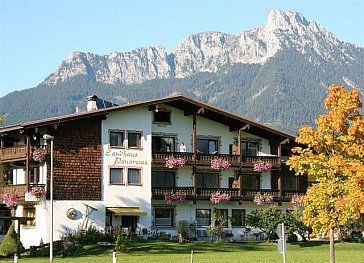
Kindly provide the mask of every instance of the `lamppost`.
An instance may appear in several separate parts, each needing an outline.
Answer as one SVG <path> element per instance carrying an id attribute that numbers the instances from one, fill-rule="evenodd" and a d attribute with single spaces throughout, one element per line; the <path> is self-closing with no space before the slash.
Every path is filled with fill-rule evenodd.
<path id="1" fill-rule="evenodd" d="M 49 261 L 52 262 L 53 260 L 53 144 L 54 136 L 48 135 L 49 134 L 44 134 L 43 137 L 44 140 L 50 140 L 51 146 L 51 152 L 50 171 L 50 214 L 51 218 L 50 235 L 50 252 Z"/>

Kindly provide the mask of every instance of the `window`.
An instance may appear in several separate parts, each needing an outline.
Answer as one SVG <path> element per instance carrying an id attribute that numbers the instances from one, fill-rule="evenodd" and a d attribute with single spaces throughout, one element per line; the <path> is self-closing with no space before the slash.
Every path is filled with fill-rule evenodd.
<path id="1" fill-rule="evenodd" d="M 133 185 L 140 185 L 141 183 L 141 169 L 131 168 L 129 168 L 128 171 L 128 184 Z"/>
<path id="2" fill-rule="evenodd" d="M 36 225 L 35 216 L 36 218 L 36 211 L 35 207 L 29 207 L 25 206 L 23 209 L 23 216 L 26 217 L 32 217 L 34 218 L 33 220 L 21 221 L 22 222 L 21 224 L 25 226 L 32 227 L 34 227 Z"/>
<path id="3" fill-rule="evenodd" d="M 242 182 L 242 189 L 260 189 L 260 175 L 256 174 L 244 174 L 241 176 Z"/>
<path id="4" fill-rule="evenodd" d="M 197 226 L 199 227 L 203 226 L 207 226 L 211 225 L 211 210 L 209 209 L 196 209 L 196 216 Z"/>
<path id="5" fill-rule="evenodd" d="M 110 168 L 110 184 L 124 184 L 123 175 L 123 168 Z"/>
<path id="6" fill-rule="evenodd" d="M 226 219 L 225 220 L 224 225 L 224 227 L 228 227 L 228 209 L 216 209 L 216 212 L 221 214 L 222 218 Z M 220 221 L 219 223 L 217 219 L 214 223 L 215 225 L 219 225 L 220 223 Z"/>
<path id="7" fill-rule="evenodd" d="M 132 132 L 128 131 L 128 148 L 141 148 L 141 141 L 142 133 L 140 132 Z"/>
<path id="8" fill-rule="evenodd" d="M 245 213 L 246 213 L 245 209 L 232 209 L 232 214 L 231 221 L 232 227 L 240 227 L 245 226 Z"/>
<path id="9" fill-rule="evenodd" d="M 154 216 L 155 220 L 154 225 L 157 227 L 173 227 L 174 217 L 174 209 L 172 208 L 155 208 L 154 211 Z"/>
<path id="10" fill-rule="evenodd" d="M 161 109 L 156 112 L 154 112 L 154 120 L 152 120 L 156 123 L 161 123 L 170 124 L 171 122 L 171 112 L 166 110 L 161 110 Z"/>
<path id="11" fill-rule="evenodd" d="M 199 188 L 218 188 L 219 186 L 219 173 L 213 173 L 201 172 L 197 172 L 196 175 L 196 187 Z"/>
<path id="12" fill-rule="evenodd" d="M 258 156 L 259 148 L 259 142 L 250 142 L 244 141 L 241 143 L 242 151 L 242 155 L 245 156 Z"/>
<path id="13" fill-rule="evenodd" d="M 175 146 L 175 137 L 154 136 L 153 136 L 152 139 L 152 148 L 153 152 L 170 152 L 168 151 L 174 152 L 176 151 Z"/>
<path id="14" fill-rule="evenodd" d="M 155 187 L 174 187 L 175 185 L 175 172 L 171 171 L 152 171 L 152 186 Z"/>
<path id="15" fill-rule="evenodd" d="M 117 147 L 121 148 L 125 146 L 123 144 L 124 140 L 124 132 L 122 131 L 110 131 L 110 147 Z"/>
<path id="16" fill-rule="evenodd" d="M 216 139 L 197 139 L 196 141 L 196 145 L 197 149 L 200 153 L 207 154 L 217 154 L 218 152 L 218 140 Z"/>

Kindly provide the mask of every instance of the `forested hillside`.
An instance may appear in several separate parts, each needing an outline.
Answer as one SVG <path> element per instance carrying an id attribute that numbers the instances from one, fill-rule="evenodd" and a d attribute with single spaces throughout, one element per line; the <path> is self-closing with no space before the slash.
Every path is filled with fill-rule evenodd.
<path id="1" fill-rule="evenodd" d="M 342 77 L 353 82 L 360 87 L 364 87 L 364 65 L 336 67 L 324 62 L 314 65 L 294 49 L 287 49 L 278 53 L 265 64 L 238 64 L 221 67 L 216 73 L 198 73 L 190 77 L 182 79 L 173 78 L 161 80 L 151 80 L 135 85 L 116 84 L 112 85 L 97 82 L 84 76 L 79 76 L 71 78 L 54 86 L 40 85 L 34 88 L 11 93 L 0 99 L 0 114 L 9 114 L 6 119 L 5 125 L 73 113 L 78 106 L 80 110 L 85 110 L 86 104 L 86 96 L 93 94 L 118 104 L 165 96 L 175 93 L 180 93 L 185 95 L 247 117 L 291 133 L 296 134 L 297 128 L 303 123 L 310 123 L 322 110 L 323 99 L 326 95 L 326 88 L 333 83 L 346 84 Z"/>

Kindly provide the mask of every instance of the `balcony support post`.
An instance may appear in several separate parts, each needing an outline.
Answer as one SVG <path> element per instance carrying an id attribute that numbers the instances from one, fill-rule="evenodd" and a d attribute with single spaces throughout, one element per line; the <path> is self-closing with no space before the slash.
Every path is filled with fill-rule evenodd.
<path id="1" fill-rule="evenodd" d="M 286 139 L 279 143 L 278 148 L 278 164 L 280 168 L 281 166 L 282 149 L 282 145 L 290 142 L 289 138 Z M 282 179 L 281 168 L 279 174 L 278 179 L 278 183 L 279 197 L 282 198 Z"/>
<path id="2" fill-rule="evenodd" d="M 241 128 L 239 129 L 238 134 L 238 149 L 240 164 L 242 161 L 242 157 L 241 146 L 242 142 L 241 141 L 241 137 L 242 131 L 249 129 L 248 130 L 250 129 L 250 124 L 247 124 L 245 125 Z"/>
<path id="3" fill-rule="evenodd" d="M 197 154 L 196 151 L 196 139 L 197 135 L 196 126 L 196 114 L 193 114 L 193 120 L 192 133 L 193 131 L 192 136 L 192 142 L 193 158 L 195 164 L 196 162 L 197 157 L 196 154 Z"/>
<path id="4" fill-rule="evenodd" d="M 30 145 L 30 141 L 29 136 L 26 135 L 25 137 L 26 137 L 26 165 L 25 163 L 26 168 L 25 173 L 25 184 L 28 188 L 29 190 L 29 160 L 31 153 Z"/>
<path id="5" fill-rule="evenodd" d="M 196 191 L 197 193 L 196 188 L 196 165 L 193 165 L 193 171 L 192 180 L 193 190 L 194 200 L 196 197 Z"/>

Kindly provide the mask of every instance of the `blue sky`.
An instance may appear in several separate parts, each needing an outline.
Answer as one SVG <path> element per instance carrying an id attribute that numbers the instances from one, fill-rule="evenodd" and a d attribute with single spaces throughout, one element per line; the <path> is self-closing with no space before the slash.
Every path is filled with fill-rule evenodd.
<path id="1" fill-rule="evenodd" d="M 106 54 L 116 51 L 123 52 L 137 48 L 161 44 L 170 52 L 181 39 L 193 33 L 207 31 L 219 31 L 235 34 L 257 27 L 264 23 L 270 10 L 278 8 L 284 11 L 292 9 L 302 13 L 309 21 L 314 20 L 333 33 L 342 40 L 364 47 L 364 0 L 358 0 L 240 0 L 163 0 L 136 0 L 132 1 L 96 0 L 0 0 L 0 98 L 11 91 L 34 87 L 40 83 L 50 74 L 55 71 L 59 63 L 73 51 L 80 51 Z"/>

